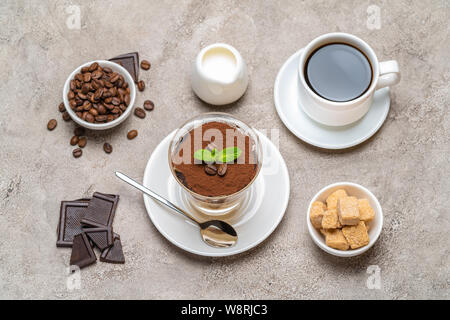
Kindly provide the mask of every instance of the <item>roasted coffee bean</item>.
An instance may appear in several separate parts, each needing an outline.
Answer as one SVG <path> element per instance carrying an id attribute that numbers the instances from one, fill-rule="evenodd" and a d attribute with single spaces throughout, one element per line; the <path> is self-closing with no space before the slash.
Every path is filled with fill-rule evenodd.
<path id="1" fill-rule="evenodd" d="M 94 100 L 98 100 L 102 97 L 104 90 L 103 88 L 98 88 L 95 92 L 94 96 Z"/>
<path id="2" fill-rule="evenodd" d="M 91 74 L 92 73 L 88 72 L 84 74 L 83 77 L 83 81 L 86 82 L 90 82 L 91 80 Z"/>
<path id="3" fill-rule="evenodd" d="M 217 174 L 222 177 L 223 176 L 226 174 L 227 170 L 227 164 L 225 163 L 221 164 L 220 163 L 217 169 Z"/>
<path id="4" fill-rule="evenodd" d="M 105 115 L 98 115 L 100 116 L 96 116 L 95 119 L 96 122 L 105 122 L 107 120 L 107 116 Z"/>
<path id="5" fill-rule="evenodd" d="M 107 67 L 104 67 L 103 70 L 105 73 L 112 73 L 113 72 L 111 68 Z"/>
<path id="6" fill-rule="evenodd" d="M 83 127 L 78 127 L 74 129 L 74 135 L 79 136 L 81 136 L 85 134 L 85 128 Z"/>
<path id="7" fill-rule="evenodd" d="M 63 120 L 65 121 L 69 121 L 71 119 L 69 114 L 66 110 L 62 115 Z"/>
<path id="8" fill-rule="evenodd" d="M 97 62 L 95 62 L 91 64 L 88 69 L 89 72 L 93 72 L 93 71 L 97 70 L 97 69 L 99 66 Z"/>
<path id="9" fill-rule="evenodd" d="M 96 115 L 97 117 L 99 113 L 98 112 L 95 108 L 91 108 L 89 111 L 89 113 L 93 115 L 95 117 Z"/>
<path id="10" fill-rule="evenodd" d="M 128 132 L 127 137 L 130 140 L 134 139 L 138 134 L 138 131 L 136 130 L 132 130 Z"/>
<path id="11" fill-rule="evenodd" d="M 58 109 L 60 112 L 65 112 L 66 111 L 64 103 L 63 102 L 59 104 Z"/>
<path id="12" fill-rule="evenodd" d="M 83 106 L 83 110 L 85 111 L 89 111 L 92 107 L 92 103 L 88 101 L 84 101 L 83 105 L 81 106 Z"/>
<path id="13" fill-rule="evenodd" d="M 106 142 L 105 142 L 103 146 L 104 151 L 109 154 L 110 153 L 112 152 L 112 148 L 111 144 L 110 144 Z"/>
<path id="14" fill-rule="evenodd" d="M 145 100 L 143 105 L 145 110 L 150 111 L 152 111 L 154 108 L 154 103 L 150 100 Z"/>
<path id="15" fill-rule="evenodd" d="M 70 144 L 73 146 L 77 145 L 79 141 L 79 137 L 76 135 L 72 137 L 70 141 Z"/>
<path id="16" fill-rule="evenodd" d="M 116 106 L 118 106 L 120 103 L 121 102 L 119 98 L 117 97 L 113 97 L 111 101 L 112 104 Z"/>
<path id="17" fill-rule="evenodd" d="M 78 92 L 77 96 L 82 100 L 86 100 L 88 97 L 87 95 L 81 92 Z"/>
<path id="18" fill-rule="evenodd" d="M 82 73 L 81 73 L 76 74 L 74 78 L 75 78 L 76 81 L 83 81 L 83 74 L 82 76 L 83 71 L 84 68 L 85 70 L 86 73 L 88 70 L 87 66 L 86 69 L 84 67 L 82 70 Z"/>
<path id="19" fill-rule="evenodd" d="M 90 85 L 88 83 L 84 83 L 81 89 L 81 91 L 83 94 L 87 94 L 90 90 Z"/>
<path id="20" fill-rule="evenodd" d="M 137 85 L 138 88 L 140 92 L 144 91 L 145 87 L 145 82 L 142 80 L 140 80 Z"/>
<path id="21" fill-rule="evenodd" d="M 69 104 L 72 109 L 74 109 L 77 105 L 76 101 L 73 99 L 69 101 Z"/>
<path id="22" fill-rule="evenodd" d="M 56 119 L 53 119 L 49 120 L 49 121 L 47 125 L 48 130 L 50 130 L 50 131 L 55 129 L 57 125 L 57 121 Z"/>
<path id="23" fill-rule="evenodd" d="M 120 104 L 119 106 L 120 110 L 125 111 L 127 107 L 123 104 Z"/>
<path id="24" fill-rule="evenodd" d="M 75 158 L 79 158 L 82 154 L 82 150 L 79 148 L 77 148 L 73 150 L 73 155 Z"/>
<path id="25" fill-rule="evenodd" d="M 150 62 L 146 60 L 142 60 L 140 65 L 142 69 L 147 70 L 149 70 L 151 66 Z"/>
<path id="26" fill-rule="evenodd" d="M 89 71 L 89 66 L 86 66 L 82 68 L 81 71 L 83 73 L 85 73 Z"/>
<path id="27" fill-rule="evenodd" d="M 105 81 L 104 84 L 104 86 L 108 88 L 112 88 L 114 86 L 111 82 L 107 81 Z"/>
<path id="28" fill-rule="evenodd" d="M 74 100 L 75 100 L 77 106 L 81 106 L 83 104 L 83 100 L 77 95 Z"/>
<path id="29" fill-rule="evenodd" d="M 123 80 L 119 78 L 119 79 L 116 84 L 118 88 L 119 86 L 121 88 L 124 83 L 124 80 Z"/>
<path id="30" fill-rule="evenodd" d="M 107 116 L 107 120 L 105 121 L 110 122 L 116 119 L 114 115 L 112 114 L 108 114 Z"/>
<path id="31" fill-rule="evenodd" d="M 68 98 L 69 100 L 74 99 L 75 95 L 75 94 L 71 89 L 68 94 Z"/>
<path id="32" fill-rule="evenodd" d="M 126 93 L 126 90 L 125 92 L 124 98 L 123 100 L 126 106 L 129 106 L 131 101 L 131 99 L 130 94 Z"/>
<path id="33" fill-rule="evenodd" d="M 208 164 L 206 165 L 205 165 L 204 169 L 206 174 L 210 175 L 212 176 L 217 174 L 217 167 L 213 164 Z"/>
<path id="34" fill-rule="evenodd" d="M 86 116 L 85 120 L 90 123 L 94 123 L 95 119 L 93 115 L 90 113 L 89 112 Z"/>
<path id="35" fill-rule="evenodd" d="M 82 120 L 84 120 L 85 122 L 86 118 L 86 117 L 88 113 L 89 112 L 85 111 L 82 113 L 82 118 L 81 116 Z"/>
<path id="36" fill-rule="evenodd" d="M 114 83 L 120 79 L 120 75 L 116 73 L 113 73 L 110 78 L 110 82 L 113 83 Z"/>
<path id="37" fill-rule="evenodd" d="M 136 107 L 134 111 L 134 114 L 138 117 L 142 119 L 145 118 L 146 115 L 145 110 L 139 107 Z"/>
<path id="38" fill-rule="evenodd" d="M 116 114 L 120 113 L 120 111 L 121 111 L 119 107 L 114 107 L 111 111 L 111 113 Z"/>
<path id="39" fill-rule="evenodd" d="M 78 142 L 78 146 L 81 148 L 84 148 L 85 147 L 87 143 L 87 138 L 85 137 L 81 137 L 83 138 L 80 138 Z"/>
<path id="40" fill-rule="evenodd" d="M 82 113 L 80 112 L 76 112 L 76 115 L 80 118 L 82 118 Z"/>
<path id="41" fill-rule="evenodd" d="M 70 83 L 70 90 L 72 90 L 72 91 L 76 89 L 76 84 L 74 80 L 71 80 Z"/>
<path id="42" fill-rule="evenodd" d="M 99 70 L 95 70 L 95 71 L 91 73 L 92 80 L 93 79 L 100 79 L 102 77 L 103 73 L 103 72 Z"/>

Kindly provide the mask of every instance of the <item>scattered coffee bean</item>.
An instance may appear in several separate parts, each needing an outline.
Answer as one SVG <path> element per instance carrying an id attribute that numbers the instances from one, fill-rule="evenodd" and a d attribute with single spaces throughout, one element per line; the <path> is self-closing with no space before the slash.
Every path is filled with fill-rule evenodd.
<path id="1" fill-rule="evenodd" d="M 73 150 L 73 155 L 75 158 L 79 158 L 82 154 L 82 149 L 78 148 L 77 148 Z"/>
<path id="2" fill-rule="evenodd" d="M 66 111 L 65 106 L 63 102 L 61 102 L 58 107 L 59 111 L 61 112 L 65 112 Z"/>
<path id="3" fill-rule="evenodd" d="M 217 174 L 222 177 L 223 176 L 226 174 L 227 170 L 227 164 L 225 163 L 219 165 L 217 170 Z"/>
<path id="4" fill-rule="evenodd" d="M 140 80 L 137 85 L 139 91 L 142 91 L 140 92 L 144 91 L 145 87 L 145 82 L 142 80 Z"/>
<path id="5" fill-rule="evenodd" d="M 78 146 L 81 148 L 84 148 L 85 147 L 87 143 L 87 138 L 85 137 L 81 137 L 83 138 L 80 138 L 78 142 Z"/>
<path id="6" fill-rule="evenodd" d="M 204 169 L 207 174 L 212 176 L 215 175 L 216 175 L 217 171 L 217 167 L 213 164 L 207 164 Z"/>
<path id="7" fill-rule="evenodd" d="M 146 115 L 145 110 L 139 107 L 136 107 L 134 113 L 136 116 L 142 119 L 145 118 Z"/>
<path id="8" fill-rule="evenodd" d="M 134 139 L 138 134 L 137 130 L 132 130 L 128 132 L 127 137 L 130 140 Z"/>
<path id="9" fill-rule="evenodd" d="M 83 136 L 85 133 L 85 128 L 83 127 L 78 127 L 74 129 L 74 135 L 79 136 Z"/>
<path id="10" fill-rule="evenodd" d="M 140 66 L 141 64 L 141 68 L 145 70 L 149 70 L 151 66 L 150 62 L 146 60 L 142 60 Z"/>
<path id="11" fill-rule="evenodd" d="M 50 131 L 55 129 L 57 125 L 57 121 L 56 119 L 52 119 L 48 122 L 47 127 L 49 131 L 50 129 Z"/>
<path id="12" fill-rule="evenodd" d="M 144 109 L 148 111 L 152 111 L 154 108 L 154 103 L 150 100 L 145 100 L 143 105 Z"/>
<path id="13" fill-rule="evenodd" d="M 64 121 L 69 121 L 71 119 L 69 114 L 66 110 L 64 113 L 63 111 L 62 117 Z"/>
<path id="14" fill-rule="evenodd" d="M 70 144 L 73 146 L 77 145 L 79 141 L 79 137 L 75 135 L 75 136 L 72 137 L 70 141 Z"/>
<path id="15" fill-rule="evenodd" d="M 104 151 L 109 154 L 110 153 L 112 152 L 112 148 L 111 144 L 105 142 L 103 146 Z"/>

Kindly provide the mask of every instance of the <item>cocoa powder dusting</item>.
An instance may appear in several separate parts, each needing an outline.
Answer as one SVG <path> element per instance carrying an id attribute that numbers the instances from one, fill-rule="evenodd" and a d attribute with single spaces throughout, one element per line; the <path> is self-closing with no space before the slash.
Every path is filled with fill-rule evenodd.
<path id="1" fill-rule="evenodd" d="M 177 178 L 188 188 L 194 192 L 206 196 L 218 196 L 229 195 L 238 192 L 249 184 L 256 174 L 257 168 L 256 157 L 253 150 L 255 143 L 252 139 L 241 130 L 221 122 L 208 122 L 190 131 L 184 138 L 179 146 L 178 151 L 172 158 L 178 160 L 173 162 L 173 166 L 175 170 Z M 205 149 L 212 142 L 219 151 L 227 147 L 239 147 L 242 151 L 241 156 L 232 163 L 227 163 L 227 170 L 225 176 L 215 175 L 212 176 L 205 173 L 205 165 L 194 159 L 193 155 L 195 151 L 202 148 Z M 188 152 L 190 157 L 185 156 L 184 162 L 181 160 L 184 152 Z M 199 138 L 194 142 L 194 136 Z"/>

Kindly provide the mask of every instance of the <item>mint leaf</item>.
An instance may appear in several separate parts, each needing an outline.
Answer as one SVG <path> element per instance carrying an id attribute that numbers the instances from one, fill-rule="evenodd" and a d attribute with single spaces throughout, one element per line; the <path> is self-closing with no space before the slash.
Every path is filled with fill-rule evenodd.
<path id="1" fill-rule="evenodd" d="M 216 162 L 223 163 L 233 162 L 236 159 L 241 155 L 242 151 L 237 147 L 230 147 L 222 150 L 218 152 L 216 152 L 216 157 L 215 155 Z"/>
<path id="2" fill-rule="evenodd" d="M 214 162 L 215 158 L 212 153 L 208 150 L 204 149 L 200 149 L 194 152 L 194 158 L 201 161 L 210 162 Z"/>

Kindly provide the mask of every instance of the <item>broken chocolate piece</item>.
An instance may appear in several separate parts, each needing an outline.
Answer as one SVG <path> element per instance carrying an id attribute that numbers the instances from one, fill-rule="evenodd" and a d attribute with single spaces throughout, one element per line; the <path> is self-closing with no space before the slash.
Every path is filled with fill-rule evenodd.
<path id="1" fill-rule="evenodd" d="M 117 63 L 124 67 L 130 74 L 135 82 L 137 83 L 139 80 L 139 56 L 138 52 L 133 52 L 131 53 L 123 54 L 110 59 L 108 60 Z"/>
<path id="2" fill-rule="evenodd" d="M 112 227 L 113 222 L 118 201 L 120 200 L 118 195 L 103 194 L 95 191 L 92 198 L 89 202 L 89 204 L 85 212 L 84 218 L 81 221 L 82 224 L 86 226 L 99 227 L 99 225 L 106 227 Z"/>
<path id="3" fill-rule="evenodd" d="M 60 217 L 58 226 L 57 231 L 57 236 L 58 236 L 56 244 L 57 247 L 72 247 L 74 237 L 82 232 L 81 220 L 84 216 L 89 203 L 89 199 L 79 199 L 81 200 L 69 201 L 62 201 L 60 209 Z"/>
<path id="4" fill-rule="evenodd" d="M 113 245 L 113 234 L 112 227 L 105 227 L 101 227 L 84 228 L 83 230 L 91 241 L 93 242 L 96 247 L 103 251 L 105 249 Z"/>
<path id="5" fill-rule="evenodd" d="M 119 264 L 123 264 L 125 263 L 125 259 L 120 239 L 120 237 L 118 234 L 114 233 L 114 242 L 113 246 L 102 251 L 100 258 L 100 261 L 110 263 Z"/>
<path id="6" fill-rule="evenodd" d="M 97 259 L 94 252 L 92 247 L 85 233 L 84 232 L 75 236 L 73 240 L 72 252 L 70 260 L 70 265 L 77 265 L 80 269 L 96 262 Z"/>

